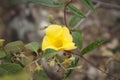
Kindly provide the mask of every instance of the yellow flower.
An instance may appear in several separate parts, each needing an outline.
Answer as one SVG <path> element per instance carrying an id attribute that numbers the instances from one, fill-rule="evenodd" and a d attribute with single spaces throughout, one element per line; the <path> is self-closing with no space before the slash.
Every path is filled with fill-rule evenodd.
<path id="1" fill-rule="evenodd" d="M 5 40 L 4 39 L 0 39 L 0 46 L 3 46 Z"/>
<path id="2" fill-rule="evenodd" d="M 52 25 L 48 26 L 48 28 L 46 30 L 46 34 L 43 40 L 42 45 L 42 50 L 44 51 L 46 49 L 51 48 L 57 50 L 71 50 L 76 48 L 75 44 L 73 43 L 73 39 L 67 27 L 58 25 Z"/>

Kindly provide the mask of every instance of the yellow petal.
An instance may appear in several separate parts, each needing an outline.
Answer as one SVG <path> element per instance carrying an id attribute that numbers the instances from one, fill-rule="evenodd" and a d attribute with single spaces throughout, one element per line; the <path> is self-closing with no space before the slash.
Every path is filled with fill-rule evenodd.
<path id="1" fill-rule="evenodd" d="M 73 42 L 68 43 L 64 44 L 63 48 L 62 46 L 63 50 L 72 50 L 77 48 Z"/>
<path id="2" fill-rule="evenodd" d="M 4 39 L 0 39 L 0 46 L 3 46 L 5 40 Z"/>
<path id="3" fill-rule="evenodd" d="M 64 39 L 62 39 L 66 42 L 72 42 L 73 40 L 71 35 L 67 27 L 63 27 L 63 34 L 62 32 L 63 36 Z"/>
<path id="4" fill-rule="evenodd" d="M 45 49 L 51 48 L 57 50 L 58 50 L 55 46 L 54 48 L 54 44 L 53 46 L 52 44 L 48 37 L 46 36 L 43 38 L 42 47 L 43 52 Z"/>
<path id="5" fill-rule="evenodd" d="M 48 28 L 46 30 L 46 35 L 50 38 L 56 38 L 60 36 L 62 34 L 63 30 L 61 26 L 57 25 L 52 25 L 48 26 Z"/>
<path id="6" fill-rule="evenodd" d="M 42 50 L 44 50 L 48 48 L 51 48 L 57 50 L 71 50 L 76 48 L 75 43 L 74 45 L 72 36 L 69 31 L 67 27 L 63 26 L 64 27 L 57 25 L 50 25 L 46 30 L 46 35 L 43 40 L 42 45 Z"/>

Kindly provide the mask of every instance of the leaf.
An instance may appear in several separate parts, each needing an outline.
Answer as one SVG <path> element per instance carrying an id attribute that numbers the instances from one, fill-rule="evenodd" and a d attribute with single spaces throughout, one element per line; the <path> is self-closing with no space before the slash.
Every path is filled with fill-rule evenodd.
<path id="1" fill-rule="evenodd" d="M 8 63 L 3 63 L 0 65 L 0 69 L 1 68 L 7 71 L 9 75 L 10 74 L 16 74 L 22 71 L 23 68 L 18 64 Z"/>
<path id="2" fill-rule="evenodd" d="M 5 75 L 9 73 L 5 70 L 6 69 L 1 68 L 0 69 L 0 77 Z"/>
<path id="3" fill-rule="evenodd" d="M 38 4 L 39 3 L 45 6 L 52 7 L 63 7 L 64 5 L 64 3 L 55 1 L 56 0 L 32 0 L 30 1 L 34 2 Z"/>
<path id="4" fill-rule="evenodd" d="M 50 58 L 51 58 L 57 54 L 58 54 L 58 51 L 57 51 L 53 49 L 46 49 L 44 53 L 44 57 L 48 60 Z"/>
<path id="5" fill-rule="evenodd" d="M 79 57 L 76 57 L 75 60 L 74 60 L 69 68 L 72 67 L 76 67 L 79 61 Z M 72 72 L 74 70 L 68 70 L 66 74 L 65 78 L 68 78 Z"/>
<path id="6" fill-rule="evenodd" d="M 5 50 L 0 49 L 0 58 L 2 58 L 6 56 L 6 55 L 4 51 Z"/>
<path id="7" fill-rule="evenodd" d="M 82 3 L 90 9 L 90 10 L 95 11 L 94 4 L 93 6 L 92 0 L 81 0 Z"/>
<path id="8" fill-rule="evenodd" d="M 13 56 L 12 54 L 6 54 L 6 56 L 4 58 L 4 62 L 7 63 L 12 63 L 12 60 L 11 60 Z"/>
<path id="9" fill-rule="evenodd" d="M 102 40 L 98 40 L 90 44 L 85 48 L 81 51 L 82 56 L 83 55 L 93 50 L 102 44 L 107 40 L 105 39 L 100 39 Z"/>
<path id="10" fill-rule="evenodd" d="M 30 64 L 31 59 L 30 61 L 30 58 L 22 53 L 21 52 L 19 62 L 24 66 L 26 66 L 29 62 Z"/>
<path id="11" fill-rule="evenodd" d="M 8 43 L 5 47 L 6 52 L 9 53 L 16 53 L 20 51 L 24 48 L 24 43 L 21 41 L 17 41 L 9 43 Z"/>
<path id="12" fill-rule="evenodd" d="M 56 0 L 7 0 L 6 3 L 6 4 L 15 5 L 19 5 L 25 3 L 32 3 L 30 2 L 34 3 L 39 4 L 50 7 L 63 7 L 64 5 L 64 3 L 55 1 Z"/>
<path id="13" fill-rule="evenodd" d="M 85 18 L 86 16 L 83 14 L 84 13 L 72 5 L 68 5 L 67 8 L 77 16 L 81 18 Z"/>
<path id="14" fill-rule="evenodd" d="M 69 22 L 69 26 L 72 28 L 79 22 L 81 18 L 75 15 L 76 16 L 73 16 Z"/>
<path id="15" fill-rule="evenodd" d="M 50 80 L 46 74 L 45 71 L 41 70 L 39 71 L 38 71 L 33 75 L 34 77 L 33 76 L 34 80 Z"/>
<path id="16" fill-rule="evenodd" d="M 26 47 L 26 48 L 34 52 L 38 53 L 39 48 L 40 50 L 40 44 L 39 46 L 38 42 L 32 42 L 24 46 Z"/>
<path id="17" fill-rule="evenodd" d="M 82 31 L 81 30 L 77 30 L 74 32 L 72 32 L 73 40 L 78 48 L 81 48 L 82 46 L 82 41 L 83 43 L 82 36 Z"/>

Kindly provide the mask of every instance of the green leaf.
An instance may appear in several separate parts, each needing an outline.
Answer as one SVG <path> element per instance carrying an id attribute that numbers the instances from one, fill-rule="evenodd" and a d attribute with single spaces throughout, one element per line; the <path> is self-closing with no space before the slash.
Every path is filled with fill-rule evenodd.
<path id="1" fill-rule="evenodd" d="M 71 66 L 68 68 L 75 67 L 76 67 L 79 61 L 79 57 L 76 57 L 74 61 L 73 61 Z M 72 72 L 74 70 L 68 70 L 66 74 L 65 78 L 68 78 Z"/>
<path id="2" fill-rule="evenodd" d="M 8 63 L 3 63 L 0 65 L 0 69 L 1 68 L 7 71 L 9 75 L 10 74 L 16 74 L 22 71 L 23 68 L 18 64 Z"/>
<path id="3" fill-rule="evenodd" d="M 38 53 L 39 48 L 40 50 L 40 44 L 39 46 L 38 42 L 32 42 L 24 46 L 26 47 L 26 48 L 34 52 Z"/>
<path id="4" fill-rule="evenodd" d="M 38 4 L 40 3 L 42 5 L 50 7 L 63 7 L 64 5 L 64 3 L 55 1 L 56 0 L 31 0 L 31 2 L 34 2 Z"/>
<path id="5" fill-rule="evenodd" d="M 13 55 L 11 54 L 6 54 L 6 56 L 4 58 L 4 62 L 7 63 L 12 63 L 12 59 Z"/>
<path id="6" fill-rule="evenodd" d="M 79 22 L 81 18 L 75 15 L 76 16 L 73 16 L 69 22 L 69 26 L 72 28 Z"/>
<path id="7" fill-rule="evenodd" d="M 85 48 L 81 51 L 82 56 L 83 55 L 93 50 L 102 44 L 107 40 L 105 39 L 100 39 L 102 40 L 98 40 L 90 44 Z"/>
<path id="8" fill-rule="evenodd" d="M 30 2 L 34 3 L 39 4 L 50 7 L 63 7 L 64 5 L 64 3 L 53 0 L 6 0 L 8 1 L 4 2 L 4 4 L 15 5 L 19 5 L 25 3 L 32 3 Z"/>
<path id="9" fill-rule="evenodd" d="M 82 36 L 82 31 L 81 30 L 77 30 L 74 32 L 72 32 L 73 40 L 78 48 L 81 48 L 82 46 L 82 41 L 83 43 Z"/>
<path id="10" fill-rule="evenodd" d="M 92 0 L 81 0 L 82 3 L 90 9 L 90 10 L 95 11 L 94 4 L 93 6 Z"/>
<path id="11" fill-rule="evenodd" d="M 44 57 L 47 59 L 51 58 L 57 54 L 58 54 L 58 51 L 57 51 L 53 49 L 46 49 L 44 53 Z"/>
<path id="12" fill-rule="evenodd" d="M 0 77 L 5 75 L 9 73 L 5 70 L 6 69 L 1 68 L 0 69 Z"/>
<path id="13" fill-rule="evenodd" d="M 6 55 L 4 51 L 5 50 L 0 49 L 0 58 L 2 58 L 6 56 Z"/>
<path id="14" fill-rule="evenodd" d="M 16 53 L 20 51 L 24 48 L 24 43 L 21 41 L 17 41 L 9 43 L 8 43 L 5 47 L 6 52 L 9 53 Z"/>
<path id="15" fill-rule="evenodd" d="M 86 17 L 83 13 L 83 12 L 78 9 L 74 6 L 72 5 L 68 5 L 67 8 L 77 16 L 81 18 L 85 18 Z"/>
<path id="16" fill-rule="evenodd" d="M 46 74 L 45 71 L 41 70 L 39 71 L 38 71 L 33 75 L 34 77 L 33 76 L 34 80 L 50 80 Z"/>

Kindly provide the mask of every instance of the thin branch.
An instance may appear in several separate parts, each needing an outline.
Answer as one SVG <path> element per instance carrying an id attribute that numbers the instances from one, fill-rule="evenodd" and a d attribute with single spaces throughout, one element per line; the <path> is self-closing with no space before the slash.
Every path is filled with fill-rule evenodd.
<path id="1" fill-rule="evenodd" d="M 113 4 L 109 3 L 102 2 L 98 0 L 92 0 L 94 4 L 95 3 L 96 3 L 95 8 L 101 7 L 105 8 L 112 9 L 120 10 L 120 6 L 118 5 Z M 74 27 L 77 28 L 80 26 L 82 27 L 79 28 L 83 29 L 85 27 L 81 26 L 81 24 L 87 19 L 81 19 L 83 20 L 78 21 L 80 22 Z M 92 11 L 90 10 L 86 13 L 86 17 L 90 16 L 92 13 Z"/>
<path id="2" fill-rule="evenodd" d="M 73 0 L 68 0 L 70 1 L 65 2 L 64 11 L 64 18 L 65 26 L 68 27 L 67 22 L 67 15 L 66 10 L 67 12 L 67 7 L 72 1 Z"/>
<path id="3" fill-rule="evenodd" d="M 76 55 L 78 56 L 88 63 L 95 68 L 108 76 L 112 76 L 108 78 L 112 79 L 111 78 L 113 79 L 111 80 L 120 80 L 120 79 L 116 77 L 109 73 L 108 73 L 101 69 L 97 67 L 92 63 L 84 57 L 84 56 L 77 53 Z"/>
<path id="4" fill-rule="evenodd" d="M 92 0 L 93 3 L 100 3 L 101 4 L 100 7 L 111 9 L 113 9 L 120 10 L 120 5 L 110 3 L 106 3 L 98 0 Z"/>
<path id="5" fill-rule="evenodd" d="M 86 19 L 87 18 L 80 20 L 80 22 L 74 27 L 77 28 L 86 20 Z M 92 11 L 90 10 L 84 15 L 87 17 L 91 15 L 92 13 Z M 101 5 L 100 4 L 99 2 L 93 7 L 97 8 Z M 82 25 L 80 28 L 83 29 Z"/>

